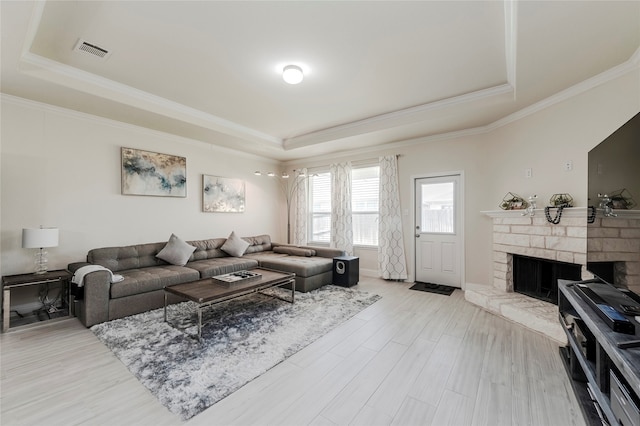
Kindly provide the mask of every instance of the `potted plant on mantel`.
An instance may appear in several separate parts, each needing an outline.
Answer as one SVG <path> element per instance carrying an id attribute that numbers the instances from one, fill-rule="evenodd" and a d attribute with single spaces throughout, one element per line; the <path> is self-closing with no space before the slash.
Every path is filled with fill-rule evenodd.
<path id="1" fill-rule="evenodd" d="M 551 207 L 573 207 L 573 199 L 571 195 L 564 193 L 560 193 L 562 194 L 555 194 L 551 197 L 550 202 Z"/>
<path id="2" fill-rule="evenodd" d="M 510 192 L 508 192 L 503 199 L 499 207 L 504 210 L 520 210 L 524 209 L 528 207 L 528 202 L 518 195 Z"/>
<path id="3" fill-rule="evenodd" d="M 633 209 L 636 204 L 628 190 L 624 189 L 612 192 L 609 197 L 611 201 L 608 203 L 609 207 L 620 210 L 621 209 Z"/>

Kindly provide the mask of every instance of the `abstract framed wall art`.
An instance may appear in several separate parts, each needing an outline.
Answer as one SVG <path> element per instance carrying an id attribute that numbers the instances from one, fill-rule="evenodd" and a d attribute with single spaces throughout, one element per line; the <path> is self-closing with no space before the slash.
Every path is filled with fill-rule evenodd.
<path id="1" fill-rule="evenodd" d="M 122 194 L 127 195 L 160 196 L 171 197 L 186 197 L 186 157 L 158 153 L 123 147 L 121 150 L 122 156 L 121 168 Z"/>
<path id="2" fill-rule="evenodd" d="M 245 182 L 239 179 L 227 178 L 208 175 L 203 175 L 203 212 L 227 212 L 236 213 L 245 211 Z"/>

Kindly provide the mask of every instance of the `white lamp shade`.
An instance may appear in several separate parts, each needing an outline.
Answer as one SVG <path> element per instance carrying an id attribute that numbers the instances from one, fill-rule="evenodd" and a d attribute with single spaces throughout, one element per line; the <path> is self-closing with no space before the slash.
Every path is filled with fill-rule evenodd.
<path id="1" fill-rule="evenodd" d="M 59 232 L 58 228 L 24 228 L 22 232 L 22 248 L 35 248 L 54 247 L 58 246 L 58 238 Z"/>

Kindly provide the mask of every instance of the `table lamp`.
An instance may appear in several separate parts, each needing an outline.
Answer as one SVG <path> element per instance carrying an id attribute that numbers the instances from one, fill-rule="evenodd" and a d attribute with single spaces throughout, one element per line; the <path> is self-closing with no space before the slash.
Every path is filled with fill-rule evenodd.
<path id="1" fill-rule="evenodd" d="M 22 248 L 39 248 L 39 251 L 35 255 L 35 266 L 36 264 L 35 274 L 43 274 L 47 272 L 48 266 L 47 251 L 43 250 L 45 248 L 58 246 L 58 238 L 59 232 L 58 228 L 24 228 L 22 231 Z"/>

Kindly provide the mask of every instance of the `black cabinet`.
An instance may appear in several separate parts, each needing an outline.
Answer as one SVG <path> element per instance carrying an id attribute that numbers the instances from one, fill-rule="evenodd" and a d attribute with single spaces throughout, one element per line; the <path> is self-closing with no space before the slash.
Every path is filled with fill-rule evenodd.
<path id="1" fill-rule="evenodd" d="M 333 259 L 333 284 L 348 287 L 356 285 L 359 281 L 359 258 L 351 256 L 340 256 Z"/>
<path id="2" fill-rule="evenodd" d="M 596 312 L 577 286 L 588 286 L 594 282 L 577 282 L 565 280 L 558 280 L 559 296 L 558 304 L 560 321 L 564 327 L 568 340 L 568 345 L 559 349 L 578 401 L 582 404 L 583 413 L 588 424 L 633 425 L 640 425 L 640 415 L 638 410 L 640 390 L 640 349 L 637 345 L 640 340 L 640 326 L 633 316 L 625 316 L 635 324 L 636 334 L 615 332 L 609 322 Z M 611 300 L 610 305 L 617 308 L 619 302 L 627 296 L 620 291 L 620 300 Z M 630 346 L 626 349 L 620 348 L 626 344 Z"/>

